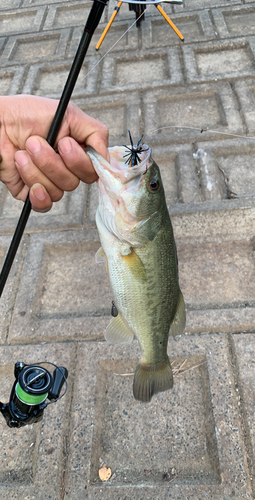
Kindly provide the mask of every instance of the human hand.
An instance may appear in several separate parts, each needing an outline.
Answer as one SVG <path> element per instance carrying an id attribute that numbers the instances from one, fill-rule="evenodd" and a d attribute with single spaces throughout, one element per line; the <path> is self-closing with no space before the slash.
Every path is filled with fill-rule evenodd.
<path id="1" fill-rule="evenodd" d="M 58 104 L 57 100 L 28 95 L 0 96 L 0 179 L 16 199 L 25 201 L 28 191 L 33 210 L 46 213 L 52 207 L 52 203 L 61 199 L 65 191 L 73 191 L 79 184 L 80 180 L 87 183 L 91 183 L 98 179 L 91 161 L 85 150 L 85 146 L 90 145 L 106 159 L 109 159 L 107 147 L 108 143 L 108 129 L 98 121 L 84 113 L 74 103 L 69 103 L 56 139 L 55 150 L 47 143 L 46 138 Z"/>

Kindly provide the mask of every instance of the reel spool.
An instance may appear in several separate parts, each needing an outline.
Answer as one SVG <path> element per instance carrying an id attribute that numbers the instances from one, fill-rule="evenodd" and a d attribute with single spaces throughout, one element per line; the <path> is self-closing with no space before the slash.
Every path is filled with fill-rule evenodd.
<path id="1" fill-rule="evenodd" d="M 66 389 L 62 396 L 64 395 L 67 389 L 67 382 L 68 372 L 65 367 L 58 367 L 52 363 L 46 362 L 42 363 L 51 364 L 56 367 L 52 375 L 46 368 L 36 365 L 27 365 L 21 362 L 16 362 L 14 370 L 15 381 L 12 388 L 9 403 L 5 404 L 0 401 L 0 411 L 3 415 L 9 427 L 14 427 L 18 428 L 23 426 L 41 421 L 43 416 L 44 409 L 50 404 L 57 401 L 64 383 L 66 381 Z M 50 402 L 45 401 L 49 398 Z"/>

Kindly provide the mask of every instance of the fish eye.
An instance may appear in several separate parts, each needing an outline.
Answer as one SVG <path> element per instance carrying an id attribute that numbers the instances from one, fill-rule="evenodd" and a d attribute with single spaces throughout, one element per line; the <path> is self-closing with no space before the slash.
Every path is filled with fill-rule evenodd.
<path id="1" fill-rule="evenodd" d="M 148 181 L 147 186 L 150 191 L 154 192 L 158 191 L 158 190 L 160 186 L 159 181 L 157 179 L 153 178 Z"/>

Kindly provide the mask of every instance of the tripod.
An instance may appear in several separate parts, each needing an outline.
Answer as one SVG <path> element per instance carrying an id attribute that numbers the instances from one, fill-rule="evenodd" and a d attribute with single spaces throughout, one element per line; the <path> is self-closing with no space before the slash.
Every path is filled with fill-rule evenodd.
<path id="1" fill-rule="evenodd" d="M 96 50 L 99 50 L 100 47 L 113 22 L 116 16 L 119 11 L 123 1 L 119 1 L 117 6 L 116 6 L 112 15 L 107 25 L 98 42 L 96 46 Z M 140 17 L 146 8 L 146 3 L 144 6 L 141 2 L 141 4 L 134 4 L 129 3 L 129 10 L 134 10 L 136 14 L 136 20 L 137 18 L 136 25 L 139 29 L 141 20 L 145 18 L 144 17 Z M 164 11 L 160 5 L 156 4 L 155 5 L 155 6 L 164 18 L 179 37 L 182 41 L 184 41 L 184 37 L 178 29 Z"/>

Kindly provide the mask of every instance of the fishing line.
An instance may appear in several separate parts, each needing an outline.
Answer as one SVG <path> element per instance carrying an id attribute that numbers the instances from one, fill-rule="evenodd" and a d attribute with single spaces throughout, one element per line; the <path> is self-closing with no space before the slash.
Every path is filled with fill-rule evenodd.
<path id="1" fill-rule="evenodd" d="M 184 129 L 182 128 L 193 130 L 197 130 L 201 132 L 201 133 L 208 132 L 209 132 L 222 135 L 226 135 L 238 138 L 244 139 L 248 139 L 254 140 L 255 138 L 254 136 L 250 137 L 244 136 L 239 135 L 226 132 L 217 131 L 209 129 L 205 129 L 197 127 L 188 126 L 182 125 L 177 126 L 171 125 L 172 126 L 159 127 L 161 128 L 153 129 L 153 130 L 149 132 L 151 134 L 160 130 L 171 128 L 175 128 Z"/>
<path id="2" fill-rule="evenodd" d="M 121 36 L 112 46 L 101 58 L 91 69 L 85 76 L 84 79 L 90 74 L 109 53 L 119 42 L 125 35 L 136 23 L 142 16 L 144 14 L 144 10 L 141 14 L 131 25 Z"/>

